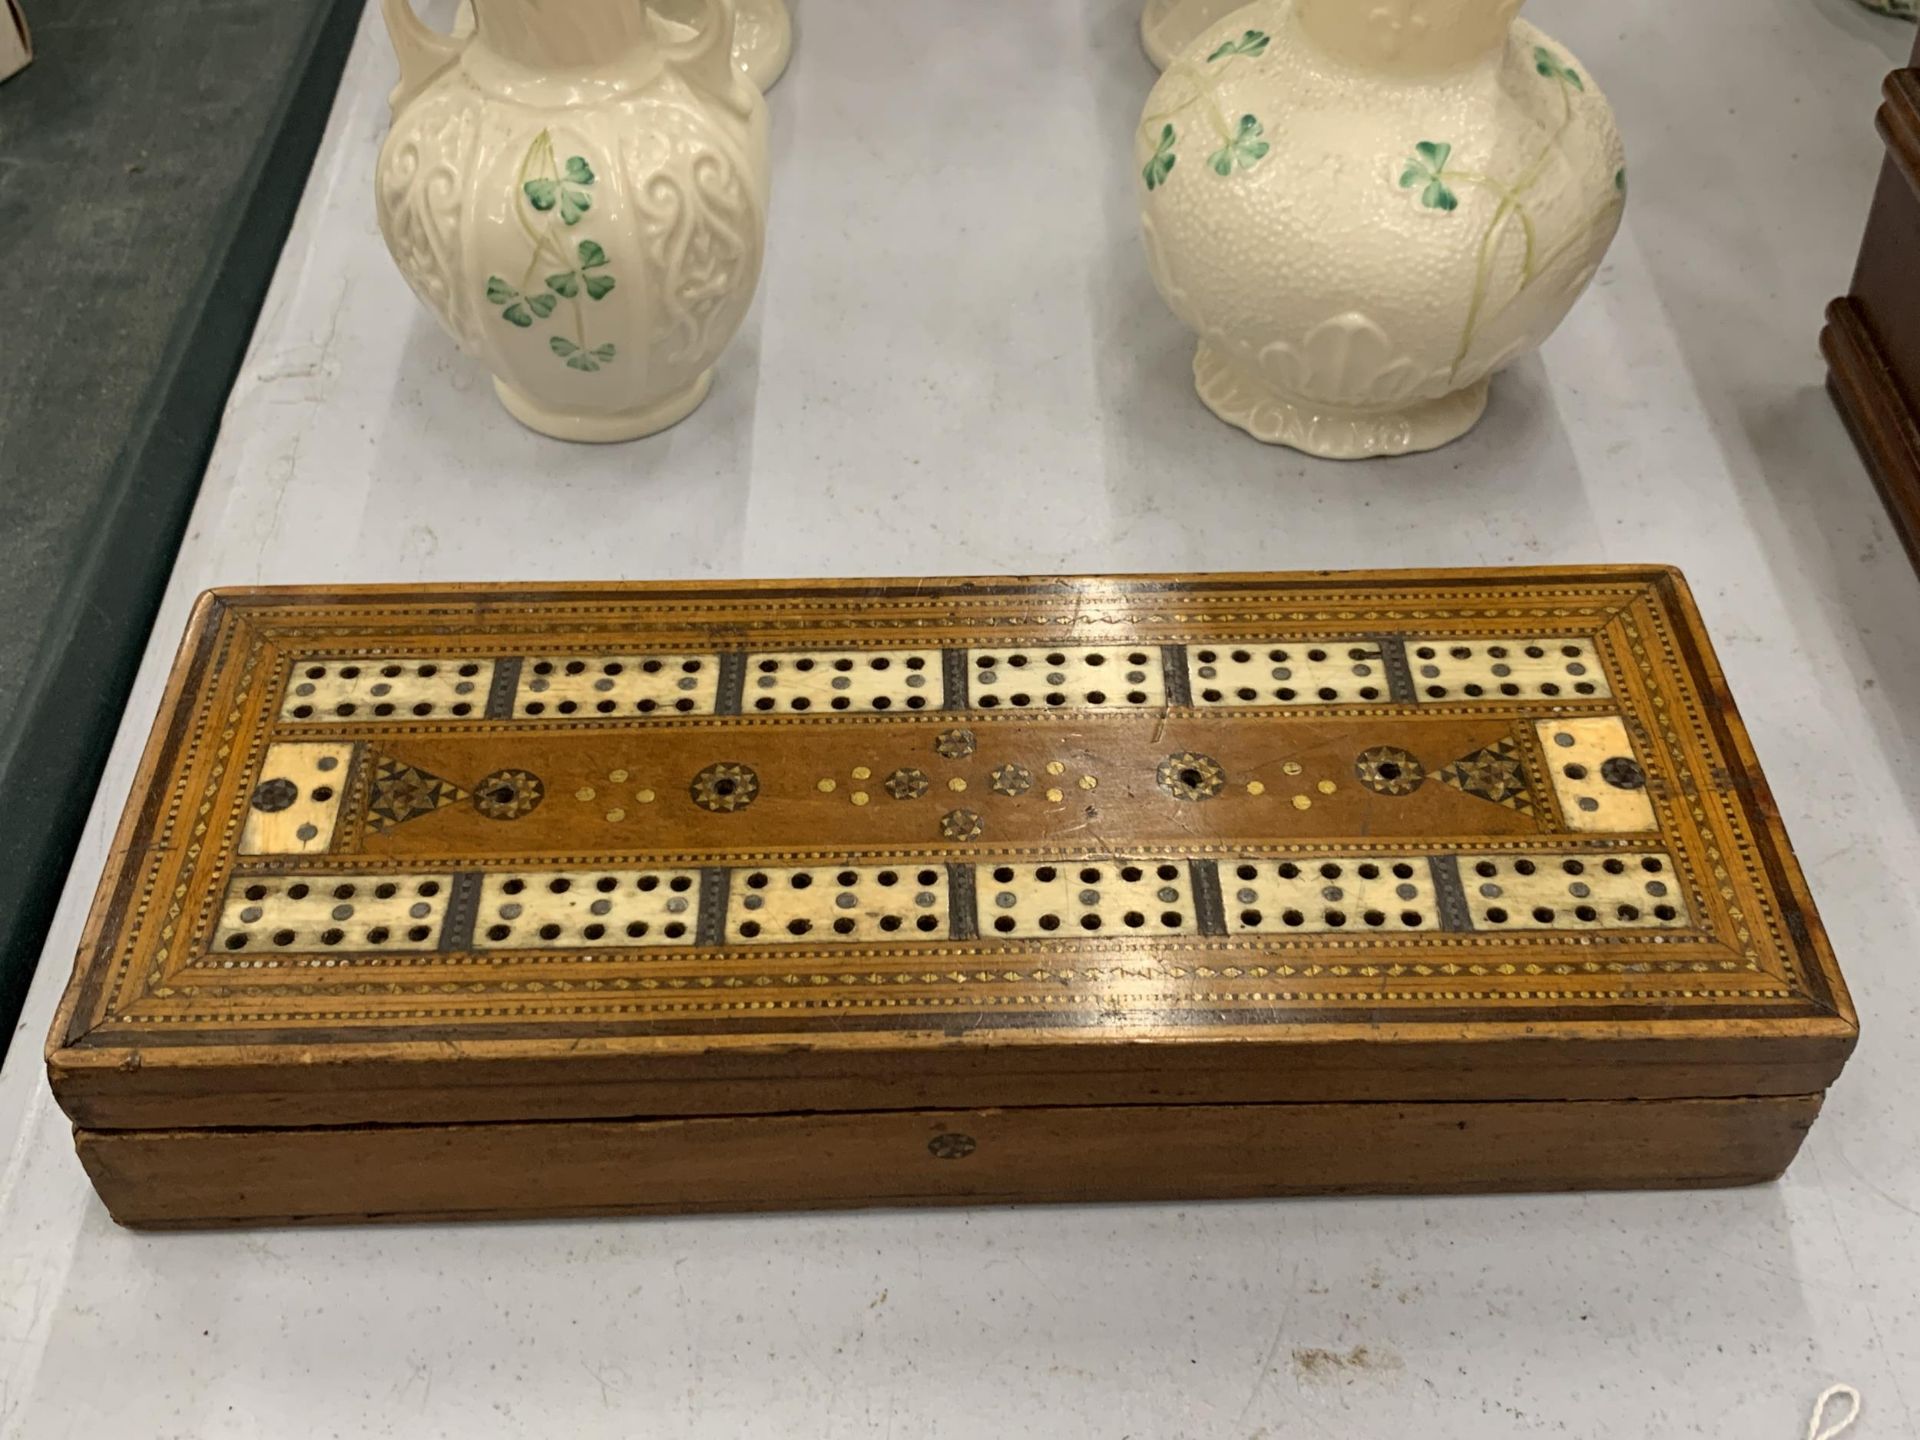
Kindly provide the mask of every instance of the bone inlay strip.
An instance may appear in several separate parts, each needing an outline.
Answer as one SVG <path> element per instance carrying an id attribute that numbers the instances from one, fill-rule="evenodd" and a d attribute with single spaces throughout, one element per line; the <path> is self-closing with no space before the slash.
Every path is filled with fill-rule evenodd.
<path id="1" fill-rule="evenodd" d="M 1470 856 L 1302 854 L 1289 858 L 1072 857 L 1044 860 L 753 867 L 527 870 L 429 876 L 376 874 L 239 877 L 232 882 L 213 939 L 217 954 L 563 951 L 934 941 L 953 943 L 1025 938 L 1092 941 L 1126 937 L 1390 935 L 1443 932 L 1678 930 L 1693 923 L 1669 855 L 1638 850 L 1570 855 L 1533 852 Z"/>
<path id="2" fill-rule="evenodd" d="M 1251 637 L 1190 646 L 1121 641 L 1102 645 L 1027 643 L 965 649 L 759 651 L 748 654 L 543 654 L 482 659 L 302 657 L 293 666 L 280 719 L 308 723 L 479 718 L 528 720 L 609 717 L 1028 708 L 1281 707 L 1472 700 L 1605 699 L 1611 695 L 1592 640 L 1583 637 L 1435 638 L 1336 635 L 1320 637 Z"/>

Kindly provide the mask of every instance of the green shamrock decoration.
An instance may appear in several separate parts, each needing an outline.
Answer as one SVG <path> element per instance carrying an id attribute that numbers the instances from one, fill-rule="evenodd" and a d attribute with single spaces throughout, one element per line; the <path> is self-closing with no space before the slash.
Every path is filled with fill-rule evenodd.
<path id="1" fill-rule="evenodd" d="M 1621 167 L 1616 173 L 1614 180 L 1615 188 L 1620 194 L 1625 195 L 1627 188 L 1627 179 L 1625 167 Z"/>
<path id="2" fill-rule="evenodd" d="M 572 227 L 591 208 L 592 200 L 590 189 L 595 180 L 594 173 L 584 158 L 576 155 L 566 161 L 564 179 L 538 178 L 524 182 L 523 190 L 534 209 L 544 213 L 552 210 L 558 205 L 563 223 Z"/>
<path id="3" fill-rule="evenodd" d="M 1250 29 L 1237 40 L 1229 40 L 1221 45 L 1206 58 L 1210 64 L 1236 54 L 1256 57 L 1264 53 L 1270 42 L 1270 37 L 1266 32 Z"/>
<path id="4" fill-rule="evenodd" d="M 598 301 L 615 288 L 616 282 L 614 276 L 592 273 L 603 268 L 608 262 L 604 249 L 596 242 L 584 239 L 577 247 L 580 269 L 555 273 L 546 277 L 547 283 L 558 296 L 570 299 L 577 297 L 583 285 L 590 299 Z"/>
<path id="5" fill-rule="evenodd" d="M 588 349 L 562 337 L 556 336 L 550 338 L 550 347 L 554 354 L 564 359 L 568 367 L 585 372 L 595 372 L 616 357 L 616 346 L 611 343 Z"/>
<path id="6" fill-rule="evenodd" d="M 1450 144 L 1423 141 L 1416 144 L 1416 156 L 1409 160 L 1400 180 L 1401 189 L 1424 186 L 1419 202 L 1425 207 L 1449 213 L 1457 208 L 1458 198 L 1443 178 L 1452 148 Z"/>
<path id="7" fill-rule="evenodd" d="M 1234 137 L 1224 146 L 1209 157 L 1210 166 L 1220 176 L 1230 176 L 1237 161 L 1242 169 L 1250 169 L 1271 150 L 1270 144 L 1259 138 L 1263 133 L 1263 127 L 1254 115 L 1246 114 L 1241 117 Z"/>
<path id="8" fill-rule="evenodd" d="M 1173 152 L 1176 136 L 1174 126 L 1169 122 L 1163 127 L 1156 149 L 1142 172 L 1146 187 L 1150 192 L 1165 183 L 1178 158 Z"/>
<path id="9" fill-rule="evenodd" d="M 486 295 L 489 302 L 504 307 L 502 318 L 521 329 L 533 326 L 535 316 L 544 319 L 551 314 L 557 303 L 555 295 L 546 292 L 527 297 L 496 275 L 488 279 Z"/>
<path id="10" fill-rule="evenodd" d="M 1564 81 L 1576 89 L 1584 92 L 1584 83 L 1578 72 L 1560 62 L 1546 47 L 1536 47 L 1534 54 L 1536 69 L 1541 76 Z"/>

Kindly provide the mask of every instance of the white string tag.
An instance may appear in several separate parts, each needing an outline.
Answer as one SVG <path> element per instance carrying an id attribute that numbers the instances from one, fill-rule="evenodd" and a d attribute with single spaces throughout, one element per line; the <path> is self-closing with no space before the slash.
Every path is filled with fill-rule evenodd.
<path id="1" fill-rule="evenodd" d="M 1835 1384 L 1822 1392 L 1818 1398 L 1807 1428 L 1807 1440 L 1834 1440 L 1853 1425 L 1861 1411 L 1861 1395 L 1854 1387 L 1844 1384 Z M 1837 1397 L 1845 1397 L 1851 1406 L 1844 1415 L 1828 1428 L 1819 1428 L 1829 1403 Z"/>

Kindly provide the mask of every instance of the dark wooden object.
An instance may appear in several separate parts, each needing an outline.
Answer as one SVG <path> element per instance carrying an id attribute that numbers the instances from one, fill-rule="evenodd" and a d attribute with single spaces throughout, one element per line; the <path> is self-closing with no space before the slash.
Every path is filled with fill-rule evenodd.
<path id="1" fill-rule="evenodd" d="M 1912 560 L 1920 567 L 1920 46 L 1916 45 L 1914 65 L 1889 75 L 1877 123 L 1888 150 L 1850 293 L 1830 305 L 1820 344 L 1830 367 L 1829 386 L 1851 429 Z"/>
<path id="2" fill-rule="evenodd" d="M 1671 571 L 1609 568 L 1470 573 L 229 592 L 203 601 L 167 694 L 47 1055 L 88 1171 L 116 1219 L 163 1227 L 830 1205 L 1736 1184 L 1773 1177 L 1789 1162 L 1856 1037 L 1845 989 L 1684 585 Z"/>

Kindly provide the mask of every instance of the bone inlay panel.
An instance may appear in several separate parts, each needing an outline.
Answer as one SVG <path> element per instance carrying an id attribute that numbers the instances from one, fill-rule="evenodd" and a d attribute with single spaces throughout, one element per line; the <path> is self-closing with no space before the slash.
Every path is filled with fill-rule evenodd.
<path id="1" fill-rule="evenodd" d="M 1611 691 L 1589 638 L 1456 639 L 1415 637 L 1404 642 L 1416 694 L 1423 701 L 1499 699 L 1589 699 L 1610 697 Z"/>
<path id="2" fill-rule="evenodd" d="M 1219 872 L 1229 933 L 1393 933 L 1426 932 L 1441 928 L 1440 910 L 1426 857 L 1326 856 L 1284 860 L 1246 858 L 1221 862 Z"/>
<path id="3" fill-rule="evenodd" d="M 692 947 L 712 933 L 721 946 L 869 944 L 894 941 L 1035 938 L 1077 942 L 1125 936 L 1429 934 L 1446 928 L 1428 856 L 1316 855 L 1296 859 L 1072 856 L 1042 861 L 984 862 L 959 868 L 968 885 L 956 891 L 948 866 L 919 863 L 734 868 L 709 872 L 724 883 L 704 885 L 696 869 L 534 869 L 489 874 L 478 879 L 470 943 L 475 952 Z M 441 945 L 457 876 L 312 874 L 237 879 L 230 887 L 213 940 L 216 953 L 427 951 Z M 1468 904 L 1468 924 L 1474 932 L 1682 929 L 1691 921 L 1669 856 L 1637 852 L 1617 855 L 1495 855 L 1457 860 Z M 1195 875 L 1217 876 L 1224 925 L 1210 930 Z"/>
<path id="4" fill-rule="evenodd" d="M 351 783 L 352 744 L 287 744 L 268 746 L 258 782 L 249 798 L 247 815 L 237 848 L 241 855 L 324 853 L 332 843 L 346 787 Z"/>
<path id="5" fill-rule="evenodd" d="M 981 938 L 1047 937 L 1068 939 L 1104 936 L 1195 935 L 1200 928 L 1188 865 L 1182 861 L 1163 857 L 1151 859 L 1066 859 L 1044 863 L 981 865 L 974 870 Z"/>
<path id="6" fill-rule="evenodd" d="M 424 952 L 436 948 L 452 888 L 451 876 L 317 874 L 237 877 L 229 884 L 213 937 L 212 958 L 254 958 L 300 952 Z"/>
<path id="7" fill-rule="evenodd" d="M 938 710 L 942 707 L 942 656 L 938 649 L 874 651 L 814 651 L 748 654 L 742 711 L 751 714 L 855 713 Z"/>
<path id="8" fill-rule="evenodd" d="M 885 939 L 939 939 L 951 936 L 948 873 L 943 865 L 906 865 L 867 867 L 828 866 L 737 870 L 731 877 L 729 911 L 725 933 L 728 943 L 759 944 L 819 941 L 872 942 Z"/>
<path id="9" fill-rule="evenodd" d="M 1623 720 L 1618 715 L 1537 721 L 1536 729 L 1554 789 L 1569 828 L 1581 832 L 1630 832 L 1655 830 L 1657 822 L 1646 779 Z"/>
<path id="10" fill-rule="evenodd" d="M 538 870 L 488 875 L 482 885 L 472 944 L 479 951 L 542 949 L 655 947 L 693 944 L 701 901 L 698 872 L 683 869 L 621 870 Z"/>
<path id="11" fill-rule="evenodd" d="M 463 719 L 484 716 L 494 668 L 492 658 L 308 657 L 295 661 L 280 713 L 281 720 L 317 723 L 398 719 Z"/>
<path id="12" fill-rule="evenodd" d="M 1303 706 L 1385 701 L 1390 698 L 1390 685 L 1380 644 L 1351 638 L 1302 641 L 1243 640 L 1188 647 L 1187 656 L 1190 688 L 1194 703 L 1200 706 Z"/>
<path id="13" fill-rule="evenodd" d="M 641 716 L 656 714 L 713 714 L 721 670 L 717 654 L 700 655 L 528 656 L 522 663 L 513 705 L 514 717 Z"/>
<path id="14" fill-rule="evenodd" d="M 1489 856 L 1460 862 L 1460 874 L 1476 930 L 1562 931 L 1683 928 L 1690 924 L 1688 908 L 1669 855 L 1641 852 L 1599 856 Z"/>
<path id="15" fill-rule="evenodd" d="M 981 709 L 1156 707 L 1166 703 L 1166 684 L 1161 652 L 1157 646 L 1040 646 L 1018 645 L 1006 648 L 974 649 L 967 654 L 971 706 Z"/>

